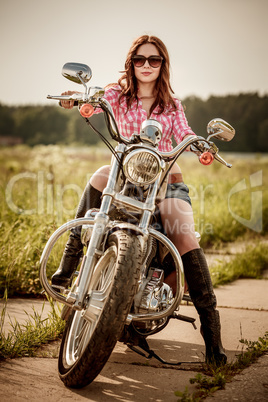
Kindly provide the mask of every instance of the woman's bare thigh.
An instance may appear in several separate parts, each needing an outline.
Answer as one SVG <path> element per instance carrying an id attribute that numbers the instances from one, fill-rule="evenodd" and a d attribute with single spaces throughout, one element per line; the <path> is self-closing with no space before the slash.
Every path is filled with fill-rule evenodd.
<path id="1" fill-rule="evenodd" d="M 170 240 L 174 243 L 178 250 L 181 255 L 182 255 L 193 249 L 199 248 L 199 245 L 195 235 L 195 228 L 192 209 L 191 205 L 187 202 L 183 200 L 174 198 L 167 198 L 160 203 L 159 207 L 161 215 L 161 219 L 165 230 Z"/>

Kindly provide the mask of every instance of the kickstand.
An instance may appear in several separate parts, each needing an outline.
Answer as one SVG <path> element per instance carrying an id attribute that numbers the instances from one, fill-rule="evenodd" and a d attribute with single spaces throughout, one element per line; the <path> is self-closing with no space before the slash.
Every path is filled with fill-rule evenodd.
<path id="1" fill-rule="evenodd" d="M 182 364 L 189 363 L 187 364 L 195 363 L 197 362 L 178 362 L 176 363 L 168 362 L 163 359 L 159 356 L 151 349 L 150 348 L 145 338 L 140 338 L 139 340 L 139 344 L 136 346 L 130 343 L 126 343 L 127 345 L 131 350 L 144 357 L 147 359 L 151 359 L 153 357 L 157 360 L 161 362 L 163 364 L 169 365 L 178 366 Z M 147 355 L 137 348 L 143 349 L 142 350 L 148 354 L 149 355 Z"/>

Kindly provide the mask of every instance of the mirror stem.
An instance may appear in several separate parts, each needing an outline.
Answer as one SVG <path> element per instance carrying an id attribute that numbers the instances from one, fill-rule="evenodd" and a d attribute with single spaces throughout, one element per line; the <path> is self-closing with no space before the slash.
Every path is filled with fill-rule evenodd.
<path id="1" fill-rule="evenodd" d="M 85 92 L 87 95 L 87 86 L 83 79 L 79 73 L 76 73 L 76 75 L 81 82 L 85 88 Z"/>
<path id="2" fill-rule="evenodd" d="M 210 141 L 210 138 L 212 138 L 223 132 L 223 130 L 219 129 L 217 131 L 207 137 L 207 141 Z"/>

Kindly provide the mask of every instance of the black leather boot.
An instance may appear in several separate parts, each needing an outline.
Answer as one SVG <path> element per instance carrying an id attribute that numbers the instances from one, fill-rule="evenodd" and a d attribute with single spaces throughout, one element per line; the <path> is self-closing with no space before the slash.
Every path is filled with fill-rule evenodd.
<path id="1" fill-rule="evenodd" d="M 204 339 L 206 348 L 206 362 L 215 364 L 218 366 L 225 364 L 227 360 L 221 341 L 221 329 L 219 313 L 216 309 L 216 297 L 214 293 L 211 279 L 206 259 L 203 250 L 200 248 L 188 252 L 182 256 L 182 260 L 184 267 L 185 278 L 188 284 L 190 296 L 195 307 L 199 315 L 201 324 L 201 333 Z"/>
<path id="2" fill-rule="evenodd" d="M 73 274 L 76 269 L 83 254 L 83 246 L 81 240 L 81 226 L 71 229 L 71 234 L 66 244 L 62 259 L 59 267 L 57 271 L 53 274 L 52 279 L 52 285 L 66 287 L 70 284 Z M 87 211 L 92 208 L 99 208 L 101 203 L 101 192 L 96 189 L 88 182 L 86 187 L 81 198 L 75 218 L 80 218 L 84 216 Z"/>

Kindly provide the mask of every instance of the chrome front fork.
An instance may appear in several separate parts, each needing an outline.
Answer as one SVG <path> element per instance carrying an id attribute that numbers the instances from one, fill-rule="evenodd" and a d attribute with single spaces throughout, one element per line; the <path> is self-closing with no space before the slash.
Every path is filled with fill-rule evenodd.
<path id="1" fill-rule="evenodd" d="M 108 213 L 110 209 L 118 177 L 120 167 L 120 163 L 118 159 L 114 158 L 106 187 L 104 190 L 100 210 L 95 216 L 93 230 L 88 247 L 82 266 L 82 271 L 75 292 L 76 293 L 70 292 L 67 297 L 67 302 L 72 303 L 73 309 L 81 310 L 86 307 L 86 298 L 88 295 L 88 291 L 94 270 L 95 265 L 97 260 L 97 256 L 102 254 L 100 248 L 110 220 Z M 117 150 L 117 154 L 120 156 L 126 145 L 120 144 Z"/>

